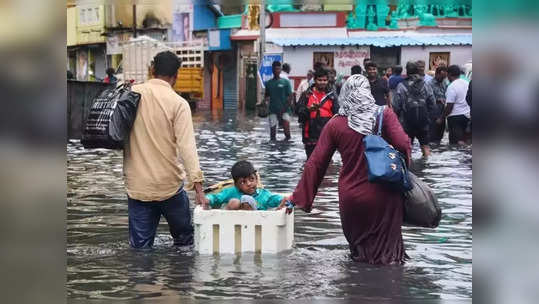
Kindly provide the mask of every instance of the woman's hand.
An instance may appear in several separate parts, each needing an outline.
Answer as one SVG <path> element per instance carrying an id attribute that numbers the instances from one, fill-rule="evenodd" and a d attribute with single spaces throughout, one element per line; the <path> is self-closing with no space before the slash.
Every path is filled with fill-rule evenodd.
<path id="1" fill-rule="evenodd" d="M 290 200 L 291 197 L 284 197 L 281 201 L 277 209 L 278 210 L 285 208 L 286 208 L 286 214 L 290 214 L 293 210 L 294 209 L 294 205 Z"/>

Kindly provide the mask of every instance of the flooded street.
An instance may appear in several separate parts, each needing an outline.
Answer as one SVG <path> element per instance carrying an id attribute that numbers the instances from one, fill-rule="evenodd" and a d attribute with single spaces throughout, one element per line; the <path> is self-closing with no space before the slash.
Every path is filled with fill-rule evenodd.
<path id="1" fill-rule="evenodd" d="M 386 299 L 472 299 L 472 149 L 447 147 L 447 133 L 442 146 L 433 148 L 431 158 L 423 162 L 417 141 L 413 149 L 414 164 L 412 170 L 433 188 L 438 197 L 443 215 L 439 228 L 433 229 L 403 227 L 404 244 L 410 259 L 404 266 L 370 266 L 353 262 L 349 257 L 348 245 L 343 235 L 339 216 L 337 183 L 340 166 L 340 156 L 336 153 L 322 183 L 311 215 L 298 210 L 295 217 L 295 248 L 290 252 L 277 255 L 241 255 L 201 256 L 186 248 L 173 248 L 166 221 L 162 217 L 155 243 L 155 249 L 151 251 L 136 251 L 129 248 L 128 239 L 127 200 L 122 177 L 122 151 L 84 150 L 78 141 L 71 141 L 67 146 L 67 291 L 69 299 L 229 299 L 236 298 L 295 299 L 299 298 L 372 300 L 379 301 Z M 195 129 L 201 165 L 209 185 L 229 178 L 230 167 L 239 159 L 249 159 L 259 171 L 263 183 L 269 190 L 282 193 L 292 192 L 302 173 L 305 155 L 297 122 L 292 123 L 292 142 L 280 141 L 285 137 L 280 130 L 277 136 L 278 142 L 270 143 L 268 122 L 253 115 L 233 112 L 216 115 L 204 112 L 194 114 Z M 193 193 L 189 193 L 192 205 L 194 201 Z"/>

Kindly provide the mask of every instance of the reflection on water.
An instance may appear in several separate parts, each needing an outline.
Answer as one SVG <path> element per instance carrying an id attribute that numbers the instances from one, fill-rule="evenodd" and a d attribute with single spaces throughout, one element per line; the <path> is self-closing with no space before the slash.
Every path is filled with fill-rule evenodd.
<path id="1" fill-rule="evenodd" d="M 67 147 L 68 158 L 67 231 L 68 278 L 67 286 L 69 299 L 132 299 L 145 298 L 174 299 L 197 298 L 201 299 L 268 298 L 294 299 L 307 297 L 382 300 L 391 298 L 408 299 L 459 299 L 472 297 L 472 160 L 470 148 L 433 147 L 432 157 L 426 161 L 420 159 L 421 154 L 416 143 L 413 152 L 413 170 L 429 184 L 437 194 L 443 211 L 443 217 L 438 229 L 403 227 L 403 234 L 407 253 L 411 258 L 405 266 L 378 267 L 355 263 L 348 256 L 348 246 L 341 229 L 338 208 L 337 182 L 341 159 L 336 153 L 321 186 L 311 214 L 296 211 L 295 248 L 290 252 L 277 255 L 245 255 L 200 256 L 192 252 L 192 248 L 173 248 L 166 222 L 162 219 L 153 251 L 136 251 L 129 248 L 127 238 L 127 206 L 122 177 L 122 152 L 103 150 L 84 150 L 78 141 L 71 141 Z M 300 178 L 305 157 L 297 124 L 292 124 L 293 142 L 269 142 L 267 121 L 248 114 L 228 112 L 220 116 L 197 112 L 194 119 L 201 164 L 209 185 L 229 177 L 229 169 L 237 159 L 248 159 L 258 168 L 265 186 L 275 192 L 291 192 Z M 285 136 L 278 133 L 278 140 Z"/>

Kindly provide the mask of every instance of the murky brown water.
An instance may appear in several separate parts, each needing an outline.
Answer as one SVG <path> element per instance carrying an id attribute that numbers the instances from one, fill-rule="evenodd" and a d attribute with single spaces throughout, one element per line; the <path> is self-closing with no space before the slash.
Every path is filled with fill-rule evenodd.
<path id="1" fill-rule="evenodd" d="M 305 298 L 326 299 L 344 299 L 380 301 L 386 299 L 417 300 L 472 299 L 472 163 L 471 148 L 456 149 L 445 146 L 434 148 L 432 157 L 427 161 L 421 161 L 417 142 L 413 151 L 414 169 L 437 193 L 443 212 L 443 217 L 438 229 L 403 228 L 405 247 L 411 259 L 405 266 L 378 267 L 355 263 L 349 257 L 348 245 L 342 233 L 338 210 L 337 182 L 340 160 L 338 152 L 334 157 L 315 201 L 313 213 L 295 212 L 295 247 L 292 252 L 276 255 L 245 255 L 201 256 L 186 248 L 172 248 L 166 222 L 162 219 L 154 250 L 146 252 L 129 249 L 126 194 L 123 189 L 121 152 L 105 150 L 84 150 L 78 141 L 71 141 L 67 147 L 68 160 L 67 173 L 68 192 L 67 197 L 68 216 L 67 223 L 67 287 L 69 299 L 166 299 L 170 300 L 193 299 L 239 299 L 244 298 L 291 299 Z M 220 116 L 197 112 L 194 117 L 201 164 L 209 184 L 222 180 L 237 159 L 250 159 L 258 169 L 267 188 L 277 192 L 291 192 L 300 178 L 305 157 L 297 124 L 293 124 L 293 142 L 268 142 L 268 122 L 253 116 L 231 112 Z"/>

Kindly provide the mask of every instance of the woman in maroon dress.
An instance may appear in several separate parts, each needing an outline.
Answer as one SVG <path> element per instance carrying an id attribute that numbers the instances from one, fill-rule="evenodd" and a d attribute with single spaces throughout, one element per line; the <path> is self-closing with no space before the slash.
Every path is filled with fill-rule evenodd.
<path id="1" fill-rule="evenodd" d="M 403 201 L 401 193 L 392 191 L 381 184 L 368 182 L 367 160 L 364 155 L 363 137 L 372 133 L 376 122 L 375 114 L 378 108 L 371 94 L 369 82 L 363 75 L 352 75 L 343 86 L 339 98 L 340 107 L 339 114 L 333 117 L 324 127 L 315 149 L 305 165 L 303 174 L 290 200 L 298 207 L 310 212 L 317 191 L 333 155 L 336 150 L 342 155 L 342 166 L 339 178 L 339 206 L 343 231 L 350 247 L 352 258 L 357 261 L 373 264 L 400 264 L 404 262 L 405 253 L 401 231 L 403 216 Z M 382 137 L 407 157 L 409 163 L 411 150 L 410 141 L 391 108 L 386 108 L 383 115 Z"/>

